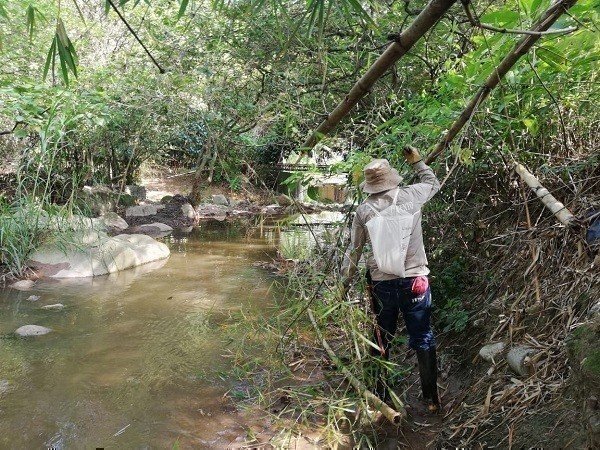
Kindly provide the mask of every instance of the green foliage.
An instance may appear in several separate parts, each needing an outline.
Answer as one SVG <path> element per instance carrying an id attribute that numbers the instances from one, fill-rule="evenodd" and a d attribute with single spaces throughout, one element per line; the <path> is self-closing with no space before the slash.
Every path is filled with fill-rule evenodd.
<path id="1" fill-rule="evenodd" d="M 454 251 L 448 251 L 448 256 L 436 255 L 435 260 L 432 264 L 432 272 L 434 276 L 432 280 L 432 289 L 433 301 L 436 311 L 435 317 L 444 332 L 450 331 L 457 332 L 463 331 L 467 327 L 469 319 L 469 315 L 465 307 L 469 300 L 463 297 L 469 283 L 474 283 L 473 277 L 469 270 L 465 259 L 456 256 Z M 454 254 L 449 261 L 444 258 Z"/>

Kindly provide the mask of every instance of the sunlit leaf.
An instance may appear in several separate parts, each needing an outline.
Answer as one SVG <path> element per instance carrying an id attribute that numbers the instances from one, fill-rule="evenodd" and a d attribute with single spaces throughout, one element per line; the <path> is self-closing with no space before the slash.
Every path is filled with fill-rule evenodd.
<path id="1" fill-rule="evenodd" d="M 480 18 L 481 22 L 499 27 L 504 26 L 510 25 L 515 23 L 519 20 L 519 16 L 518 12 L 513 11 L 504 9 L 485 14 Z"/>

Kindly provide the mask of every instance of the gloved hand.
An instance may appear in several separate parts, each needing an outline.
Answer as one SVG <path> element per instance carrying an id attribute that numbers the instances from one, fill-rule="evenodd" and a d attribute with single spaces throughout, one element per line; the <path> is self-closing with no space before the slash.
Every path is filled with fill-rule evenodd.
<path id="1" fill-rule="evenodd" d="M 419 152 L 415 147 L 409 145 L 404 147 L 404 155 L 407 162 L 412 165 L 422 160 L 422 158 Z"/>

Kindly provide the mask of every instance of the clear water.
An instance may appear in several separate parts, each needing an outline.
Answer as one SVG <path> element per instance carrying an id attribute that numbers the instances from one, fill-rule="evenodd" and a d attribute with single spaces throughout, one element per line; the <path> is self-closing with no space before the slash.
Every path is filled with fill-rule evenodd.
<path id="1" fill-rule="evenodd" d="M 227 345 L 219 330 L 231 319 L 229 313 L 242 307 L 257 314 L 265 314 L 273 300 L 271 276 L 252 262 L 271 259 L 275 252 L 274 232 L 263 229 L 246 230 L 218 224 L 214 226 L 204 226 L 181 238 L 168 238 L 172 253 L 168 260 L 107 276 L 90 279 L 55 281 L 38 281 L 31 291 L 0 290 L 0 391 L 0 448 L 21 449 L 50 447 L 63 448 L 223 448 L 244 433 L 244 428 L 223 395 L 230 385 L 227 375 L 231 363 L 223 356 Z M 14 330 L 25 323 L 51 327 L 53 332 L 45 336 L 23 339 L 11 337 Z M 67 308 L 61 311 L 44 311 L 40 306 L 62 302 Z M 41 296 L 37 303 L 26 300 L 32 294 Z"/>

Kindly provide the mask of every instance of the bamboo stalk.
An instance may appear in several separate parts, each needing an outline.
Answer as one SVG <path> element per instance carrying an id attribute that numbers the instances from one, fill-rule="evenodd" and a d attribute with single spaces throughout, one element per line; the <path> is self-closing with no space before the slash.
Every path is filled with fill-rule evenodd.
<path id="1" fill-rule="evenodd" d="M 364 397 L 368 405 L 380 412 L 393 424 L 399 424 L 402 419 L 406 417 L 406 412 L 403 407 L 401 411 L 396 411 L 368 390 L 364 384 L 351 373 L 337 356 L 328 343 L 323 337 L 315 319 L 312 310 L 308 308 L 307 312 L 311 322 L 323 347 L 326 351 L 333 362 L 342 372 L 351 384 L 360 395 Z"/>
<path id="2" fill-rule="evenodd" d="M 576 217 L 566 208 L 564 204 L 557 200 L 539 181 L 536 177 L 532 174 L 522 165 L 518 163 L 515 163 L 515 170 L 526 184 L 532 189 L 542 202 L 556 217 L 564 226 L 568 227 L 572 225 L 576 222 Z"/>
<path id="3" fill-rule="evenodd" d="M 516 63 L 520 58 L 528 52 L 531 48 L 543 35 L 539 32 L 547 31 L 556 21 L 561 15 L 575 4 L 578 0 L 558 0 L 553 3 L 531 29 L 536 34 L 527 34 L 517 42 L 512 51 L 504 57 L 500 63 L 488 77 L 485 82 L 473 97 L 442 139 L 440 140 L 434 149 L 425 159 L 426 164 L 430 164 L 434 160 L 442 153 L 470 119 L 479 105 L 487 98 L 492 90 L 498 85 L 500 81 Z"/>
<path id="4" fill-rule="evenodd" d="M 457 0 L 431 0 L 410 25 L 385 51 L 373 64 L 363 76 L 357 81 L 348 94 L 322 122 L 303 144 L 299 152 L 304 153 L 313 147 L 344 118 L 360 99 L 368 93 L 376 81 L 397 61 L 408 52 L 419 39 L 430 29 L 434 26 L 437 22 Z"/>

